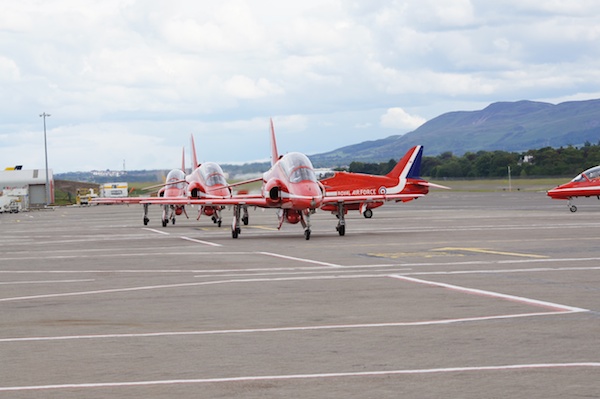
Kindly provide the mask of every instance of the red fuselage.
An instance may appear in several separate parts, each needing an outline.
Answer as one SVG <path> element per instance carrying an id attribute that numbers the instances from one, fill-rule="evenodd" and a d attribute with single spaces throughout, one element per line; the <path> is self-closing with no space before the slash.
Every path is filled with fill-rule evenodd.
<path id="1" fill-rule="evenodd" d="M 326 196 L 356 196 L 375 195 L 398 194 L 413 194 L 424 195 L 428 193 L 429 187 L 425 185 L 420 185 L 419 182 L 425 182 L 424 180 L 397 178 L 356 173 L 340 172 L 336 172 L 334 176 L 320 181 L 326 189 Z M 367 207 L 362 209 L 372 209 L 383 205 L 384 201 L 377 201 L 364 204 L 358 203 L 348 203 L 345 208 L 348 210 L 358 210 L 363 206 Z M 338 208 L 336 204 L 326 204 L 321 209 L 328 211 L 334 211 Z M 412 200 L 414 198 L 409 198 L 401 200 L 405 202 Z"/>
<path id="2" fill-rule="evenodd" d="M 165 186 L 159 190 L 158 196 L 162 197 L 171 198 L 184 197 L 186 194 L 185 174 L 182 170 L 174 169 L 168 173 Z"/>
<path id="3" fill-rule="evenodd" d="M 282 157 L 274 164 L 270 170 L 264 173 L 262 192 L 268 207 L 279 208 L 298 211 L 304 211 L 310 209 L 316 209 L 320 207 L 323 197 L 323 192 L 319 184 L 316 179 L 312 165 L 305 155 L 298 153 L 289 153 Z"/>
<path id="4" fill-rule="evenodd" d="M 188 192 L 190 197 L 195 198 L 217 197 L 222 198 L 228 198 L 232 195 L 221 167 L 217 164 L 212 162 L 206 162 L 201 165 L 192 172 L 186 179 L 188 183 Z"/>
<path id="5" fill-rule="evenodd" d="M 595 167 L 587 170 L 582 173 L 569 182 L 548 191 L 547 195 L 553 199 L 560 199 L 567 200 L 576 197 L 581 197 L 600 196 L 600 166 Z"/>

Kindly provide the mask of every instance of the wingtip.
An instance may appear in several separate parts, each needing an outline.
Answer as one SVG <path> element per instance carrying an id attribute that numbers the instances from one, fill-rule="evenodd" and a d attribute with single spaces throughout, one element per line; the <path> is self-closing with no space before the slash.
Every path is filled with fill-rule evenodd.
<path id="1" fill-rule="evenodd" d="M 441 185 L 429 182 L 424 182 L 426 183 L 420 183 L 423 185 L 434 188 L 444 189 L 451 190 L 451 188 L 446 186 Z"/>

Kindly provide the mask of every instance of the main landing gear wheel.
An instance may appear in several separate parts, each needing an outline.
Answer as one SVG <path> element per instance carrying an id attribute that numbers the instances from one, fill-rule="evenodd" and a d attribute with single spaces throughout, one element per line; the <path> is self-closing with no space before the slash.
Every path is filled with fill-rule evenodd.
<path id="1" fill-rule="evenodd" d="M 341 225 L 337 227 L 338 232 L 340 236 L 344 236 L 345 234 L 345 225 Z"/>
<path id="2" fill-rule="evenodd" d="M 577 207 L 575 205 L 571 205 L 569 208 L 569 209 L 571 212 L 575 212 L 577 211 Z"/>
<path id="3" fill-rule="evenodd" d="M 167 220 L 163 219 L 162 222 L 162 226 L 165 227 L 167 226 L 168 222 Z"/>
<path id="4" fill-rule="evenodd" d="M 219 219 L 217 222 L 218 227 L 221 227 L 222 223 L 221 219 L 220 221 Z"/>
<path id="5" fill-rule="evenodd" d="M 143 223 L 145 226 L 148 225 L 149 219 L 150 218 L 144 217 L 143 222 Z"/>
<path id="6" fill-rule="evenodd" d="M 308 240 L 310 239 L 311 231 L 310 229 L 306 229 L 304 232 L 305 239 Z"/>
<path id="7" fill-rule="evenodd" d="M 247 216 L 243 216 L 242 219 L 242 221 L 244 225 L 248 225 L 249 223 L 249 218 Z"/>
<path id="8" fill-rule="evenodd" d="M 238 238 L 238 236 L 241 231 L 241 229 L 239 228 L 236 228 L 232 229 L 232 238 Z"/>
<path id="9" fill-rule="evenodd" d="M 368 219 L 372 218 L 373 214 L 372 210 L 370 209 L 368 209 L 364 211 L 363 216 Z"/>

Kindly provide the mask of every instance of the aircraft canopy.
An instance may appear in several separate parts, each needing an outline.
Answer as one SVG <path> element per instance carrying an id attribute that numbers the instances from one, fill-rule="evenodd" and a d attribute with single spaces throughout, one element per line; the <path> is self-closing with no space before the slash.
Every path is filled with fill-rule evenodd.
<path id="1" fill-rule="evenodd" d="M 182 170 L 174 169 L 169 172 L 166 179 L 166 186 L 167 188 L 171 188 L 184 189 L 185 178 L 185 174 Z"/>
<path id="2" fill-rule="evenodd" d="M 227 185 L 223 170 L 221 168 L 218 164 L 211 162 L 206 162 L 201 165 L 200 170 L 201 175 L 207 186 L 211 187 L 217 185 Z"/>
<path id="3" fill-rule="evenodd" d="M 578 182 L 585 181 L 587 176 L 587 179 L 591 180 L 595 179 L 600 178 L 600 165 L 595 167 L 594 167 L 587 170 L 583 172 L 572 180 L 572 182 Z"/>
<path id="4" fill-rule="evenodd" d="M 317 181 L 312 164 L 305 154 L 294 152 L 285 155 L 280 161 L 281 166 L 291 182 L 294 183 L 298 183 L 302 181 L 310 181 L 315 182 Z"/>

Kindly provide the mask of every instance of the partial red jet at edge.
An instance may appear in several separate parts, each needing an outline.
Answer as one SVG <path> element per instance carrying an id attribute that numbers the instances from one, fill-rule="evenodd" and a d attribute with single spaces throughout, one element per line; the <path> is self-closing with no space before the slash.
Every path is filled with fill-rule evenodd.
<path id="1" fill-rule="evenodd" d="M 571 200 L 576 197 L 584 197 L 597 196 L 600 200 L 600 164 L 583 172 L 567 183 L 556 187 L 548 191 L 547 195 L 553 199 L 566 200 L 568 201 L 568 206 L 571 212 L 577 212 L 577 207 L 571 203 Z"/>

